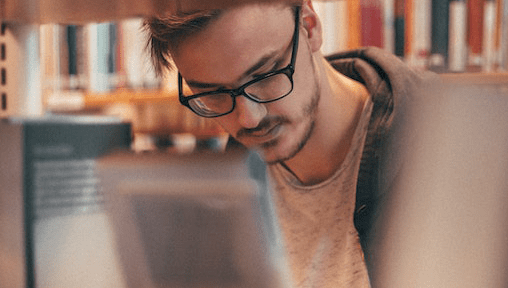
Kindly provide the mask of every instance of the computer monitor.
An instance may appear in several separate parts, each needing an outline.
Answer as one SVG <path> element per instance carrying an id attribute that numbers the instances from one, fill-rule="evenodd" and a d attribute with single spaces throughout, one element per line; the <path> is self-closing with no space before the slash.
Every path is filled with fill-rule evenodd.
<path id="1" fill-rule="evenodd" d="M 386 190 L 388 194 L 376 232 L 375 242 L 376 258 L 373 287 L 507 287 L 508 227 L 508 211 L 505 206 L 508 201 L 508 87 L 507 83 L 458 82 L 448 83 L 439 84 L 421 91 L 424 95 L 410 104 L 410 113 L 391 144 L 394 162 L 385 164 L 385 177 L 380 181 L 393 180 Z"/>
<path id="2" fill-rule="evenodd" d="M 100 165 L 101 185 L 106 196 L 106 207 L 114 228 L 117 249 L 128 287 L 291 287 L 285 263 L 283 249 L 269 198 L 265 176 L 265 166 L 256 154 L 247 152 L 199 152 L 183 155 L 164 153 L 128 154 L 112 155 L 103 159 Z"/>

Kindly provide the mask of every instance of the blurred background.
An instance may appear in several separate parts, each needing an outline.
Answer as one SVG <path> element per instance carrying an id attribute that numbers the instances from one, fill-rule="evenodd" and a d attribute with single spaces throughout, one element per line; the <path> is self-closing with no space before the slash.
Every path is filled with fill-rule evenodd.
<path id="1" fill-rule="evenodd" d="M 169 73 L 163 78 L 155 77 L 146 48 L 146 36 L 141 28 L 142 16 L 191 8 L 195 5 L 201 6 L 228 5 L 228 1 L 137 1 L 76 1 L 54 0 L 41 1 L 29 0 L 18 1 L 2 0 L 0 12 L 1 28 L 1 71 L 2 76 L 0 118 L 19 115 L 70 114 L 114 115 L 132 123 L 134 138 L 133 147 L 139 150 L 150 149 L 168 142 L 166 138 L 182 134 L 186 135 L 184 142 L 192 138 L 204 139 L 220 137 L 223 133 L 212 121 L 197 118 L 177 103 L 176 74 Z M 505 0 L 479 0 L 457 1 L 429 0 L 348 0 L 314 1 L 314 6 L 323 23 L 325 39 L 322 51 L 324 55 L 365 46 L 377 46 L 396 54 L 415 69 L 432 70 L 454 78 L 457 73 L 479 76 L 493 76 L 498 81 L 505 81 L 508 67 L 508 5 Z"/>
<path id="2" fill-rule="evenodd" d="M 213 121 L 198 117 L 178 103 L 176 73 L 168 73 L 162 77 L 156 77 L 146 48 L 146 36 L 141 28 L 143 16 L 202 8 L 221 7 L 254 0 L 116 0 L 0 0 L 0 287 L 74 287 L 131 287 L 123 274 L 112 225 L 106 213 L 104 193 L 101 189 L 99 172 L 103 155 L 117 149 L 134 152 L 121 161 L 133 165 L 105 163 L 112 175 L 129 165 L 137 176 L 146 159 L 137 157 L 155 151 L 157 156 L 205 151 L 221 151 L 228 137 Z M 406 124 L 419 141 L 398 144 L 418 152 L 407 158 L 407 167 L 396 187 L 390 216 L 385 224 L 390 234 L 384 235 L 380 245 L 381 265 L 376 272 L 379 280 L 375 287 L 506 287 L 507 231 L 503 224 L 506 219 L 507 162 L 508 40 L 508 0 L 315 0 L 314 6 L 323 24 L 325 37 L 322 52 L 326 54 L 367 46 L 377 46 L 395 54 L 415 69 L 438 72 L 450 87 L 426 91 L 428 101 L 415 104 L 417 121 Z M 237 167 L 240 172 L 249 165 L 237 159 L 233 166 L 223 163 L 224 167 Z M 233 179 L 226 168 L 217 178 L 226 182 Z M 252 176 L 245 173 L 237 177 L 242 181 Z M 138 185 L 158 177 L 150 175 Z M 396 192 L 411 190 L 410 196 Z M 189 171 L 191 179 L 201 178 Z M 169 159 L 171 169 L 177 169 Z"/>

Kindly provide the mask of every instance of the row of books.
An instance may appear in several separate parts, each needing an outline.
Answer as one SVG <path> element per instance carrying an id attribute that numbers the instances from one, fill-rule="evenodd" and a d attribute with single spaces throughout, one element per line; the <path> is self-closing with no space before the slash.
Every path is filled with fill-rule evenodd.
<path id="1" fill-rule="evenodd" d="M 324 54 L 366 46 L 376 46 L 381 47 L 401 57 L 412 66 L 421 69 L 428 69 L 445 72 L 490 71 L 508 70 L 508 0 L 339 0 L 335 1 L 314 1 L 313 4 L 322 21 L 325 40 L 322 49 Z M 43 96 L 55 91 L 84 90 L 96 93 L 108 92 L 119 87 L 138 88 L 161 87 L 161 81 L 155 75 L 146 50 L 146 36 L 141 29 L 141 19 L 128 19 L 119 21 L 104 23 L 91 23 L 84 25 L 59 25 L 51 24 L 41 25 L 41 59 Z M 164 85 L 175 85 L 175 81 L 164 81 Z M 170 76 L 169 80 L 177 79 Z"/>
<path id="2" fill-rule="evenodd" d="M 325 54 L 347 49 L 352 49 L 364 46 L 375 46 L 383 48 L 401 57 L 410 65 L 419 69 L 427 69 L 442 72 L 487 72 L 508 70 L 508 0 L 340 0 L 327 2 L 315 1 L 314 6 L 322 21 L 324 29 L 325 43 L 322 50 Z"/>
<path id="3" fill-rule="evenodd" d="M 146 48 L 146 35 L 142 29 L 142 18 L 134 18 L 114 22 L 92 23 L 81 25 L 69 25 L 49 24 L 41 25 L 40 31 L 42 94 L 44 111 L 59 114 L 79 113 L 117 116 L 132 124 L 132 131 L 136 134 L 159 134 L 163 135 L 183 133 L 191 133 L 203 138 L 214 136 L 222 132 L 215 123 L 196 116 L 178 102 L 177 94 L 176 75 L 168 74 L 165 82 L 155 74 L 148 50 Z"/>
<path id="4" fill-rule="evenodd" d="M 49 24 L 41 25 L 41 55 L 43 55 L 41 64 L 43 88 L 51 91 L 72 90 L 85 90 L 97 93 L 106 93 L 119 87 L 125 87 L 137 89 L 158 87 L 160 83 L 154 72 L 146 46 L 146 40 L 142 28 L 142 21 L 139 17 L 115 22 L 93 23 L 82 25 L 65 25 Z"/>

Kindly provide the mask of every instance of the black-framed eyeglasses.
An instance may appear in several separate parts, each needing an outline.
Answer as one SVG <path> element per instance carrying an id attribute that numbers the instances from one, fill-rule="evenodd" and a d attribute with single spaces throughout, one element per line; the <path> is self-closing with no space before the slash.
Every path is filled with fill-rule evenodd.
<path id="1" fill-rule="evenodd" d="M 257 103 L 270 103 L 282 99 L 291 93 L 293 89 L 293 77 L 298 46 L 299 36 L 299 20 L 300 8 L 297 6 L 295 14 L 295 27 L 292 41 L 293 43 L 292 48 L 291 61 L 287 66 L 281 69 L 264 74 L 244 84 L 240 87 L 236 89 L 223 89 L 195 94 L 190 96 L 184 96 L 183 91 L 182 76 L 178 72 L 179 98 L 180 103 L 187 107 L 200 116 L 209 118 L 222 116 L 230 113 L 234 110 L 236 103 L 236 97 L 243 96 Z"/>

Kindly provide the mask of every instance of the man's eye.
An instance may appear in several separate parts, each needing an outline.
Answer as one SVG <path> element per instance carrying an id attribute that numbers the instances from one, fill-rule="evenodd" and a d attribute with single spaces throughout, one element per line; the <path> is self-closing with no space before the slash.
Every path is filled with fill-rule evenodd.
<path id="1" fill-rule="evenodd" d="M 219 90 L 219 91 L 224 89 L 222 88 L 218 88 L 214 87 L 216 88 L 192 88 L 191 90 L 193 94 L 198 94 L 210 92 Z"/>
<path id="2" fill-rule="evenodd" d="M 193 94 L 199 94 L 209 92 L 214 90 L 211 89 L 192 89 Z"/>
<path id="3" fill-rule="evenodd" d="M 264 72 L 260 73 L 253 74 L 253 79 L 258 79 L 263 77 L 268 74 L 278 70 L 280 68 L 282 61 L 276 61 L 272 66 L 267 69 L 263 69 L 263 71 Z"/>

